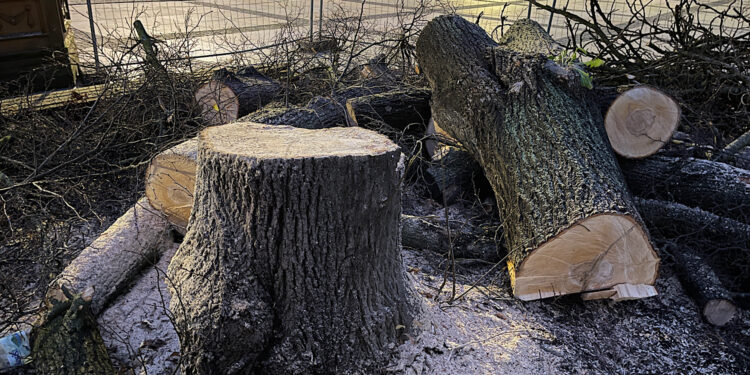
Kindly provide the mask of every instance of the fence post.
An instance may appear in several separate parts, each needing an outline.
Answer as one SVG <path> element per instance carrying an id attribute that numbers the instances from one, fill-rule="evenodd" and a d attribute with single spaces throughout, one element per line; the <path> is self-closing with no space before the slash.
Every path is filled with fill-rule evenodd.
<path id="1" fill-rule="evenodd" d="M 323 0 L 320 0 L 319 5 L 319 38 L 318 36 L 319 40 L 322 38 L 322 34 L 323 16 L 323 9 L 324 3 L 323 5 Z"/>
<path id="2" fill-rule="evenodd" d="M 548 25 L 547 29 L 547 33 L 551 35 L 550 33 L 551 29 L 552 22 L 553 20 L 554 12 L 550 12 L 550 16 Z M 553 0 L 552 4 L 552 8 L 555 8 L 557 0 Z"/>
<path id="3" fill-rule="evenodd" d="M 529 0 L 529 3 L 527 15 L 527 19 L 530 19 L 531 17 L 532 8 L 532 4 L 531 0 Z"/>
<path id="4" fill-rule="evenodd" d="M 92 42 L 93 52 L 94 52 L 95 66 L 96 70 L 99 70 L 99 65 L 98 51 L 96 34 L 95 29 L 95 25 L 93 17 L 94 17 L 92 9 L 91 0 L 87 0 L 87 9 L 90 27 L 90 33 Z"/>
<path id="5" fill-rule="evenodd" d="M 310 0 L 310 42 L 312 43 L 314 40 L 314 6 L 315 0 Z"/>

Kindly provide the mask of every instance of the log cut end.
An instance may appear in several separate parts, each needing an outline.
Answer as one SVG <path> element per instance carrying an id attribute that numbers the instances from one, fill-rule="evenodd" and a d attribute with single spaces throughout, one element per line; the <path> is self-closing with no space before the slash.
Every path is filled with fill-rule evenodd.
<path id="1" fill-rule="evenodd" d="M 293 159 L 317 157 L 371 156 L 395 151 L 399 148 L 386 137 L 365 129 L 354 127 L 313 130 L 297 128 L 291 126 L 258 124 L 249 122 L 239 122 L 206 129 L 200 134 L 200 138 L 205 148 L 209 148 L 219 153 L 231 153 L 257 159 Z"/>
<path id="2" fill-rule="evenodd" d="M 629 216 L 614 214 L 601 214 L 587 218 L 565 230 L 535 249 L 519 266 L 509 260 L 508 266 L 511 276 L 511 282 L 515 297 L 524 300 L 534 300 L 574 293 L 602 291 L 611 288 L 615 293 L 599 293 L 596 297 L 587 299 L 612 298 L 617 292 L 617 299 L 628 299 L 648 297 L 655 294 L 654 288 L 622 288 L 622 293 L 618 292 L 615 287 L 623 284 L 651 286 L 657 277 L 659 260 L 641 226 Z"/>
<path id="3" fill-rule="evenodd" d="M 706 303 L 703 309 L 703 315 L 708 322 L 717 326 L 722 326 L 732 320 L 736 312 L 736 307 L 734 303 L 725 299 L 715 299 Z"/>
<path id="4" fill-rule="evenodd" d="M 653 88 L 644 86 L 634 88 L 625 92 L 616 99 L 608 110 L 605 121 L 605 126 L 611 145 L 616 153 L 626 158 L 641 158 L 654 154 L 669 140 L 679 124 L 680 112 L 679 107 L 675 101 L 667 95 Z"/>
<path id="5" fill-rule="evenodd" d="M 223 83 L 218 81 L 212 80 L 198 88 L 195 93 L 195 98 L 201 111 L 204 121 L 210 126 L 223 124 L 234 121 L 238 118 L 240 104 L 237 96 L 230 87 Z"/>
<path id="6" fill-rule="evenodd" d="M 155 157 L 147 170 L 145 184 L 146 195 L 151 205 L 166 215 L 169 222 L 173 224 L 181 233 L 185 232 L 192 208 L 198 144 L 197 139 L 191 139 Z"/>

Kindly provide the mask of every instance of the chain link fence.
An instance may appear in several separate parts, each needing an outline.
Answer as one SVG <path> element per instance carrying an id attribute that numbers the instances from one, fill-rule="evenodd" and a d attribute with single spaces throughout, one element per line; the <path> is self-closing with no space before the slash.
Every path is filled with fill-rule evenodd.
<path id="1" fill-rule="evenodd" d="M 494 37 L 498 36 L 518 18 L 532 18 L 545 27 L 555 39 L 564 40 L 568 34 L 567 26 L 562 16 L 553 17 L 548 11 L 532 6 L 527 0 L 216 0 L 212 1 L 114 0 L 69 0 L 71 18 L 82 65 L 109 66 L 120 62 L 124 52 L 136 44 L 132 25 L 135 20 L 140 20 L 151 35 L 190 58 L 215 62 L 232 55 L 251 52 L 297 39 L 309 37 L 313 39 L 324 33 L 331 20 L 359 22 L 370 32 L 396 30 L 420 11 L 427 20 L 442 14 L 455 13 L 478 23 Z M 603 12 L 611 14 L 611 20 L 624 25 L 628 20 L 628 7 L 636 5 L 637 0 L 603 0 L 599 2 Z M 587 0 L 544 0 L 539 2 L 586 17 Z M 668 10 L 665 0 L 656 0 L 646 4 L 646 10 L 655 16 Z"/>

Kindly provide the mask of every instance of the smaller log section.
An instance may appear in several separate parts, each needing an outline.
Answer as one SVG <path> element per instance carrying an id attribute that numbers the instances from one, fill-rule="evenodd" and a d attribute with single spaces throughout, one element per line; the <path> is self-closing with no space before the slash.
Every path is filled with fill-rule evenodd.
<path id="1" fill-rule="evenodd" d="M 620 164 L 629 187 L 634 194 L 646 198 L 673 201 L 692 207 L 698 207 L 709 212 L 745 223 L 750 225 L 750 171 L 734 167 L 723 163 L 693 158 L 679 158 L 656 155 L 642 160 L 620 160 Z"/>
<path id="2" fill-rule="evenodd" d="M 386 346 L 395 342 L 400 330 L 409 327 L 417 308 L 415 294 L 406 280 L 399 250 L 400 181 L 403 165 L 398 147 L 382 135 L 358 127 L 311 130 L 272 125 L 237 123 L 205 129 L 200 135 L 195 205 L 185 238 L 168 269 L 172 301 L 170 305 L 181 341 L 184 374 L 249 373 L 262 368 L 265 373 L 371 373 L 384 363 Z"/>
<path id="3" fill-rule="evenodd" d="M 348 99 L 346 103 L 347 112 L 352 124 L 371 129 L 374 122 L 381 121 L 396 129 L 403 130 L 410 126 L 416 125 L 418 129 L 423 130 L 430 117 L 429 101 L 430 97 L 430 91 L 426 89 L 408 89 L 396 90 L 378 94 L 364 96 Z"/>
<path id="4" fill-rule="evenodd" d="M 458 16 L 441 16 L 430 21 L 421 33 L 416 45 L 417 59 L 432 88 L 432 112 L 435 120 L 480 163 L 493 189 L 504 224 L 505 244 L 509 251 L 508 264 L 514 295 L 522 300 L 532 300 L 566 294 L 619 288 L 647 296 L 652 295 L 659 262 L 606 139 L 601 115 L 581 88 L 571 88 L 570 80 L 548 67 L 549 36 L 533 21 L 522 20 L 515 22 L 498 45 L 479 27 Z M 531 47 L 536 53 L 527 50 L 513 51 L 514 46 Z"/>
<path id="5" fill-rule="evenodd" d="M 270 102 L 281 92 L 281 86 L 275 81 L 266 77 L 251 66 L 234 73 L 222 68 L 215 72 L 211 80 L 199 87 L 196 91 L 194 96 L 201 110 L 202 116 L 206 123 L 211 126 L 229 123 L 258 109 Z"/>
<path id="6" fill-rule="evenodd" d="M 712 325 L 722 326 L 728 323 L 735 315 L 737 309 L 730 294 L 725 288 L 714 271 L 703 258 L 690 249 L 670 244 L 666 249 L 673 257 L 678 270 L 678 275 L 687 292 L 696 302 L 704 319 Z"/>
<path id="7" fill-rule="evenodd" d="M 241 118 L 239 121 L 279 125 L 288 125 L 308 129 L 321 129 L 344 125 L 350 125 L 346 109 L 346 101 L 352 98 L 381 93 L 387 90 L 387 87 L 378 85 L 370 85 L 370 82 L 366 82 L 362 85 L 349 87 L 335 92 L 329 97 L 320 96 L 312 99 L 303 107 L 296 106 L 282 107 L 266 107 Z"/>
<path id="8" fill-rule="evenodd" d="M 608 109 L 605 119 L 605 126 L 610 143 L 613 149 L 618 155 L 628 158 L 641 158 L 649 156 L 655 153 L 667 143 L 677 128 L 680 118 L 680 110 L 678 105 L 671 97 L 652 87 L 641 86 L 629 90 L 618 96 Z"/>
<path id="9" fill-rule="evenodd" d="M 47 293 L 46 301 L 65 300 L 63 288 L 67 289 L 70 294 L 80 294 L 90 288 L 93 290 L 88 303 L 94 314 L 98 315 L 110 301 L 120 293 L 144 267 L 156 261 L 160 256 L 159 251 L 164 243 L 171 240 L 169 233 L 169 223 L 158 210 L 152 207 L 146 198 L 141 198 L 136 204 L 117 220 L 73 260 L 52 282 Z"/>
<path id="10" fill-rule="evenodd" d="M 163 212 L 178 232 L 184 234 L 186 230 L 188 221 L 193 205 L 193 195 L 195 183 L 196 164 L 198 148 L 198 138 L 193 138 L 155 156 L 147 169 L 145 183 L 145 193 L 150 204 L 159 211 Z"/>

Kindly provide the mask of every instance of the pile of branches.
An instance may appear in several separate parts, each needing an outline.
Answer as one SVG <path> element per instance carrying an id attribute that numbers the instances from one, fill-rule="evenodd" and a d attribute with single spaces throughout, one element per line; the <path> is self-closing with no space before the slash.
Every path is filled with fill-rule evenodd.
<path id="1" fill-rule="evenodd" d="M 592 71 L 599 84 L 609 86 L 647 84 L 661 88 L 679 101 L 683 112 L 683 130 L 693 133 L 700 133 L 705 140 L 719 146 L 725 145 L 750 128 L 750 23 L 750 5 L 744 0 L 735 0 L 719 5 L 701 0 L 678 0 L 657 11 L 652 3 L 639 0 L 612 3 L 609 7 L 596 0 L 586 2 L 585 14 L 577 14 L 566 7 L 556 8 L 531 0 L 535 6 L 564 17 L 567 25 L 569 46 L 592 59 L 601 59 L 605 64 Z"/>

